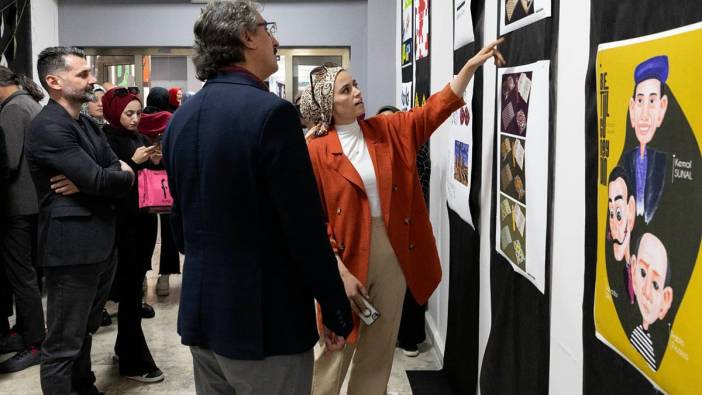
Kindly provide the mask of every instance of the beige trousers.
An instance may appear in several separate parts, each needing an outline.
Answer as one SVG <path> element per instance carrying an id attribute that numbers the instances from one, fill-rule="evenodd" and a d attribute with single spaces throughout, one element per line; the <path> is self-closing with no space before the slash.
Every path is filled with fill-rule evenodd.
<path id="1" fill-rule="evenodd" d="M 347 395 L 385 395 L 392 367 L 395 345 L 399 329 L 406 286 L 405 279 L 387 235 L 382 218 L 373 218 L 367 288 L 371 303 L 382 315 L 370 327 L 361 321 L 357 344 L 347 344 L 344 349 L 336 352 L 325 352 L 325 347 L 322 339 L 316 350 L 312 391 L 313 395 L 335 395 L 339 393 L 350 365 L 351 365 Z"/>

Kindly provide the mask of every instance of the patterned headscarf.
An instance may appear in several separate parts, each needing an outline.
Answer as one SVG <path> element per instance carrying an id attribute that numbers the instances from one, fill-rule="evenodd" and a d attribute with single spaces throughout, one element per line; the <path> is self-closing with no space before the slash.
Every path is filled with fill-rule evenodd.
<path id="1" fill-rule="evenodd" d="M 106 123 L 104 117 L 103 118 L 99 118 L 93 117 L 90 113 L 88 109 L 88 102 L 81 104 L 81 108 L 80 112 L 87 117 L 88 117 L 94 121 L 97 125 L 101 126 Z M 105 93 L 106 91 L 102 86 L 98 84 L 94 84 L 93 92 L 95 93 L 100 91 L 101 92 Z"/>
<path id="2" fill-rule="evenodd" d="M 310 82 L 311 86 L 302 93 L 300 104 L 300 110 L 302 117 L 314 123 L 317 127 L 314 133 L 315 138 L 325 135 L 328 131 L 331 125 L 333 114 L 334 92 L 334 85 L 338 74 L 345 69 L 340 67 L 324 65 L 314 69 L 311 74 Z"/>

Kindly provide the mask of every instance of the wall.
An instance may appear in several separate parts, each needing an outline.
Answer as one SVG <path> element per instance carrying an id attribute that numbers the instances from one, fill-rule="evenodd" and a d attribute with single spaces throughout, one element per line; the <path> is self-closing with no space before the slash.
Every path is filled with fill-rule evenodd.
<path id="1" fill-rule="evenodd" d="M 189 59 L 186 57 L 163 57 L 151 56 L 151 68 L 152 72 L 151 77 L 151 87 L 166 87 L 167 89 L 171 87 L 181 87 L 187 91 L 188 89 L 188 67 Z"/>
<path id="2" fill-rule="evenodd" d="M 558 91 L 555 142 L 555 180 L 553 212 L 551 329 L 549 393 L 554 394 L 582 394 L 583 371 L 582 308 L 584 286 L 585 190 L 585 80 L 589 57 L 590 1 L 576 2 L 560 0 L 560 8 L 558 70 L 557 81 L 562 82 Z"/>
<path id="3" fill-rule="evenodd" d="M 58 0 L 31 0 L 31 17 L 32 39 L 32 54 L 33 74 L 36 78 L 36 60 L 39 54 L 44 48 L 58 45 L 58 35 L 59 30 L 58 17 L 59 11 Z M 48 101 L 48 97 L 45 97 L 44 102 Z M 38 83 L 39 81 L 35 78 Z"/>
<path id="4" fill-rule="evenodd" d="M 59 7 L 59 31 L 60 43 L 64 45 L 117 47 L 122 46 L 151 47 L 190 47 L 193 43 L 192 27 L 203 5 L 181 0 L 103 0 L 99 1 L 83 0 L 61 0 Z M 362 89 L 370 96 L 376 96 L 367 78 L 367 58 L 368 36 L 367 32 L 368 4 L 365 0 L 336 1 L 332 0 L 303 2 L 275 1 L 263 1 L 264 7 L 262 14 L 267 20 L 279 23 L 277 37 L 281 45 L 290 47 L 305 46 L 349 46 L 351 50 L 351 68 Z M 383 10 L 382 0 L 374 0 L 375 8 Z"/>
<path id="5" fill-rule="evenodd" d="M 367 13 L 368 40 L 367 49 L 368 60 L 367 83 L 364 98 L 367 114 L 375 114 L 381 106 L 396 103 L 396 84 L 395 80 L 396 70 L 395 55 L 398 51 L 395 44 L 396 20 L 396 11 L 395 2 L 386 0 L 368 0 Z"/>

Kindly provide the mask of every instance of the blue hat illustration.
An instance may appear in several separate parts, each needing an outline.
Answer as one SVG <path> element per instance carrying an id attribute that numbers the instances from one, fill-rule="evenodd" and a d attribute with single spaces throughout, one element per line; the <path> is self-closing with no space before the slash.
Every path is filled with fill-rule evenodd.
<path id="1" fill-rule="evenodd" d="M 636 67 L 634 75 L 635 82 L 637 85 L 641 82 L 650 79 L 656 79 L 663 83 L 665 83 L 668 77 L 669 69 L 668 57 L 664 55 L 658 56 L 645 60 Z"/>

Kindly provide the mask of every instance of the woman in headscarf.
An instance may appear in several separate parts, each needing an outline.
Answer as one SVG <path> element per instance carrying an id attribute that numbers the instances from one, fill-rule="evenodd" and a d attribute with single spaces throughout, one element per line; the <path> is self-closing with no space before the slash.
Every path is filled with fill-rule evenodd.
<path id="1" fill-rule="evenodd" d="M 173 87 L 168 90 L 169 96 L 169 103 L 170 111 L 173 112 L 181 105 L 182 98 L 183 96 L 183 92 L 181 88 L 177 87 Z"/>
<path id="2" fill-rule="evenodd" d="M 168 90 L 162 87 L 155 87 L 151 88 L 147 97 L 147 101 L 146 106 L 143 111 L 145 113 L 153 113 L 161 111 L 169 111 L 170 113 L 169 106 L 170 96 Z"/>
<path id="3" fill-rule="evenodd" d="M 105 121 L 103 111 L 102 102 L 101 100 L 107 90 L 98 84 L 94 84 L 93 92 L 94 94 L 94 100 L 90 102 L 84 103 L 81 107 L 81 113 L 88 117 L 92 120 L 99 126 L 104 125 Z"/>
<path id="4" fill-rule="evenodd" d="M 159 275 L 156 286 L 156 294 L 159 296 L 168 296 L 170 292 L 170 275 L 175 274 L 180 274 L 180 256 L 174 241 L 171 228 L 170 218 L 170 214 L 159 214 L 161 234 L 161 246 L 159 270 Z M 171 112 L 169 105 L 170 96 L 169 91 L 161 87 L 155 87 L 151 89 L 147 98 L 147 105 L 144 109 L 144 118 L 146 114 L 150 114 L 144 121 L 148 124 L 140 125 L 140 129 L 143 129 L 142 133 L 148 136 L 154 144 L 158 144 L 160 149 L 160 136 L 164 131 L 157 132 L 153 127 L 148 126 L 153 115 L 162 121 L 166 119 L 164 129 L 170 119 Z M 147 132 L 146 129 L 152 129 Z"/>
<path id="5" fill-rule="evenodd" d="M 147 383 L 162 381 L 164 377 L 163 373 L 157 368 L 149 349 L 141 326 L 142 284 L 146 271 L 151 268 L 151 259 L 155 245 L 157 233 L 157 223 L 156 216 L 140 210 L 138 203 L 138 180 L 128 194 L 117 202 L 118 252 L 118 264 L 112 293 L 119 301 L 118 322 L 118 330 L 115 348 L 115 353 L 119 360 L 120 374 L 136 381 Z M 109 123 L 103 128 L 111 147 L 119 159 L 130 165 L 135 172 L 147 168 L 156 168 L 161 162 L 161 153 L 147 138 L 137 132 L 142 110 L 140 98 L 126 88 L 112 88 L 102 98 L 104 116 Z"/>
<path id="6" fill-rule="evenodd" d="M 338 394 L 351 364 L 348 392 L 355 394 L 385 394 L 391 370 L 405 292 L 408 287 L 418 304 L 425 304 L 441 279 L 441 270 L 432 230 L 417 173 L 416 159 L 417 151 L 452 113 L 463 105 L 463 94 L 475 71 L 491 57 L 499 64 L 504 61 L 497 47 L 501 39 L 490 44 L 469 60 L 455 78 L 444 89 L 430 97 L 424 106 L 410 111 L 363 119 L 365 111 L 361 92 L 351 74 L 339 67 L 325 65 L 312 70 L 310 89 L 304 92 L 301 105 L 302 115 L 317 125 L 314 136 L 307 144 L 327 219 L 329 238 L 338 260 L 338 266 L 351 307 L 357 315 L 369 316 L 368 301 L 381 315 L 371 326 L 354 317 L 354 328 L 341 352 L 328 352 L 323 341 L 316 356 L 313 383 L 313 394 Z M 327 332 L 319 320 L 320 330 Z"/>

